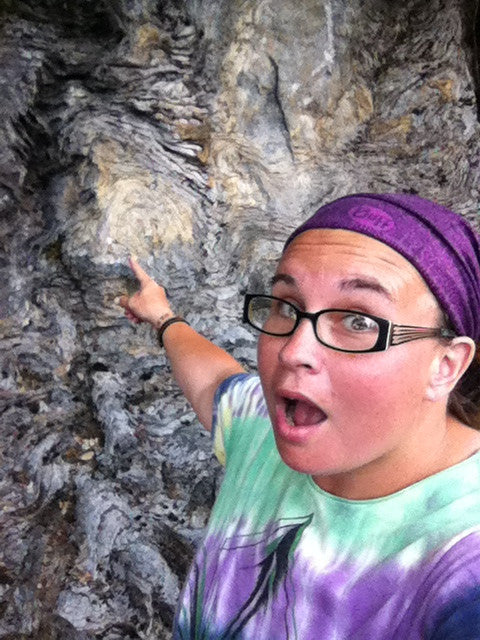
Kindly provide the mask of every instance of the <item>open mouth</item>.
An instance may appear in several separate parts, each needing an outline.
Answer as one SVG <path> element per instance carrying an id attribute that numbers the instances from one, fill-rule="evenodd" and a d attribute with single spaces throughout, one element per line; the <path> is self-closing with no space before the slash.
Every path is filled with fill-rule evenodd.
<path id="1" fill-rule="evenodd" d="M 305 399 L 299 399 L 285 398 L 285 413 L 287 422 L 290 426 L 299 427 L 314 426 L 319 425 L 326 420 L 327 416 L 321 409 L 312 403 Z"/>

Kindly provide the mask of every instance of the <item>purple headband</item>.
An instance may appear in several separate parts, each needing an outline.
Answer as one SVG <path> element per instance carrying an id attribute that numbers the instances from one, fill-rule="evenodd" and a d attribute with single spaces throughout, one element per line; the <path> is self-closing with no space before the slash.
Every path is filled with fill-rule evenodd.
<path id="1" fill-rule="evenodd" d="M 471 337 L 475 341 L 480 341 L 480 237 L 461 216 L 437 204 L 414 195 L 404 194 L 357 194 L 341 198 L 321 207 L 315 214 L 292 233 L 285 244 L 285 248 L 298 235 L 311 229 L 344 229 L 364 234 L 385 243 L 406 258 L 420 273 L 448 316 L 458 334 Z"/>

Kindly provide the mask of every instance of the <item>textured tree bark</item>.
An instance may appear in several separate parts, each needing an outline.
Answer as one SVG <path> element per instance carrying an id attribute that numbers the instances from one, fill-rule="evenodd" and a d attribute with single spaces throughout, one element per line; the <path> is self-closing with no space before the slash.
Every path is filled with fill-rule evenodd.
<path id="1" fill-rule="evenodd" d="M 210 454 L 210 444 L 170 377 L 167 363 L 148 328 L 130 326 L 113 300 L 134 285 L 125 261 L 131 252 L 167 288 L 177 311 L 249 367 L 255 368 L 255 338 L 239 323 L 242 291 L 264 287 L 289 232 L 319 204 L 352 191 L 412 191 L 451 206 L 478 225 L 479 177 L 477 2 L 459 0 L 334 2 L 325 0 L 172 0 L 4 1 L 0 3 L 0 265 L 2 280 L 0 295 L 0 439 L 0 638 L 73 639 L 168 638 L 181 585 L 211 507 L 222 473 Z"/>

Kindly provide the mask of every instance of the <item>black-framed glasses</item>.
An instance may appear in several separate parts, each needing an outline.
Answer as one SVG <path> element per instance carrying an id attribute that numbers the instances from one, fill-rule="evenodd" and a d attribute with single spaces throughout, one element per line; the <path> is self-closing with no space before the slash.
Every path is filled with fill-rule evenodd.
<path id="1" fill-rule="evenodd" d="M 256 329 L 266 334 L 274 336 L 288 336 L 293 334 L 303 318 L 308 319 L 312 324 L 315 336 L 320 343 L 334 350 L 351 353 L 362 353 L 383 351 L 392 346 L 423 338 L 437 338 L 452 339 L 457 335 L 449 329 L 399 325 L 383 318 L 366 313 L 347 309 L 327 309 L 312 313 L 302 311 L 291 303 L 278 297 L 259 294 L 246 294 L 244 303 L 243 320 Z"/>

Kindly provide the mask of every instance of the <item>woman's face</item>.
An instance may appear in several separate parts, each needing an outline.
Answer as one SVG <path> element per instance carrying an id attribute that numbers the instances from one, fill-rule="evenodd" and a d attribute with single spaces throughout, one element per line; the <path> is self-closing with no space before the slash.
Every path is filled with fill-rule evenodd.
<path id="1" fill-rule="evenodd" d="M 338 352 L 321 345 L 315 337 L 311 323 L 303 320 L 291 337 L 260 336 L 258 350 L 259 370 L 279 452 L 286 464 L 299 471 L 310 474 L 320 487 L 344 497 L 372 497 L 405 486 L 418 478 L 412 478 L 442 436 L 442 428 L 432 421 L 432 404 L 425 396 L 434 362 L 442 347 L 438 340 L 424 339 L 392 347 L 383 352 L 354 354 Z M 340 230 L 313 230 L 300 235 L 288 247 L 279 264 L 274 280 L 272 295 L 286 299 L 302 310 L 313 312 L 329 308 L 349 309 L 366 312 L 402 324 L 432 327 L 438 326 L 440 313 L 436 300 L 415 268 L 397 252 L 380 242 L 358 233 Z"/>

